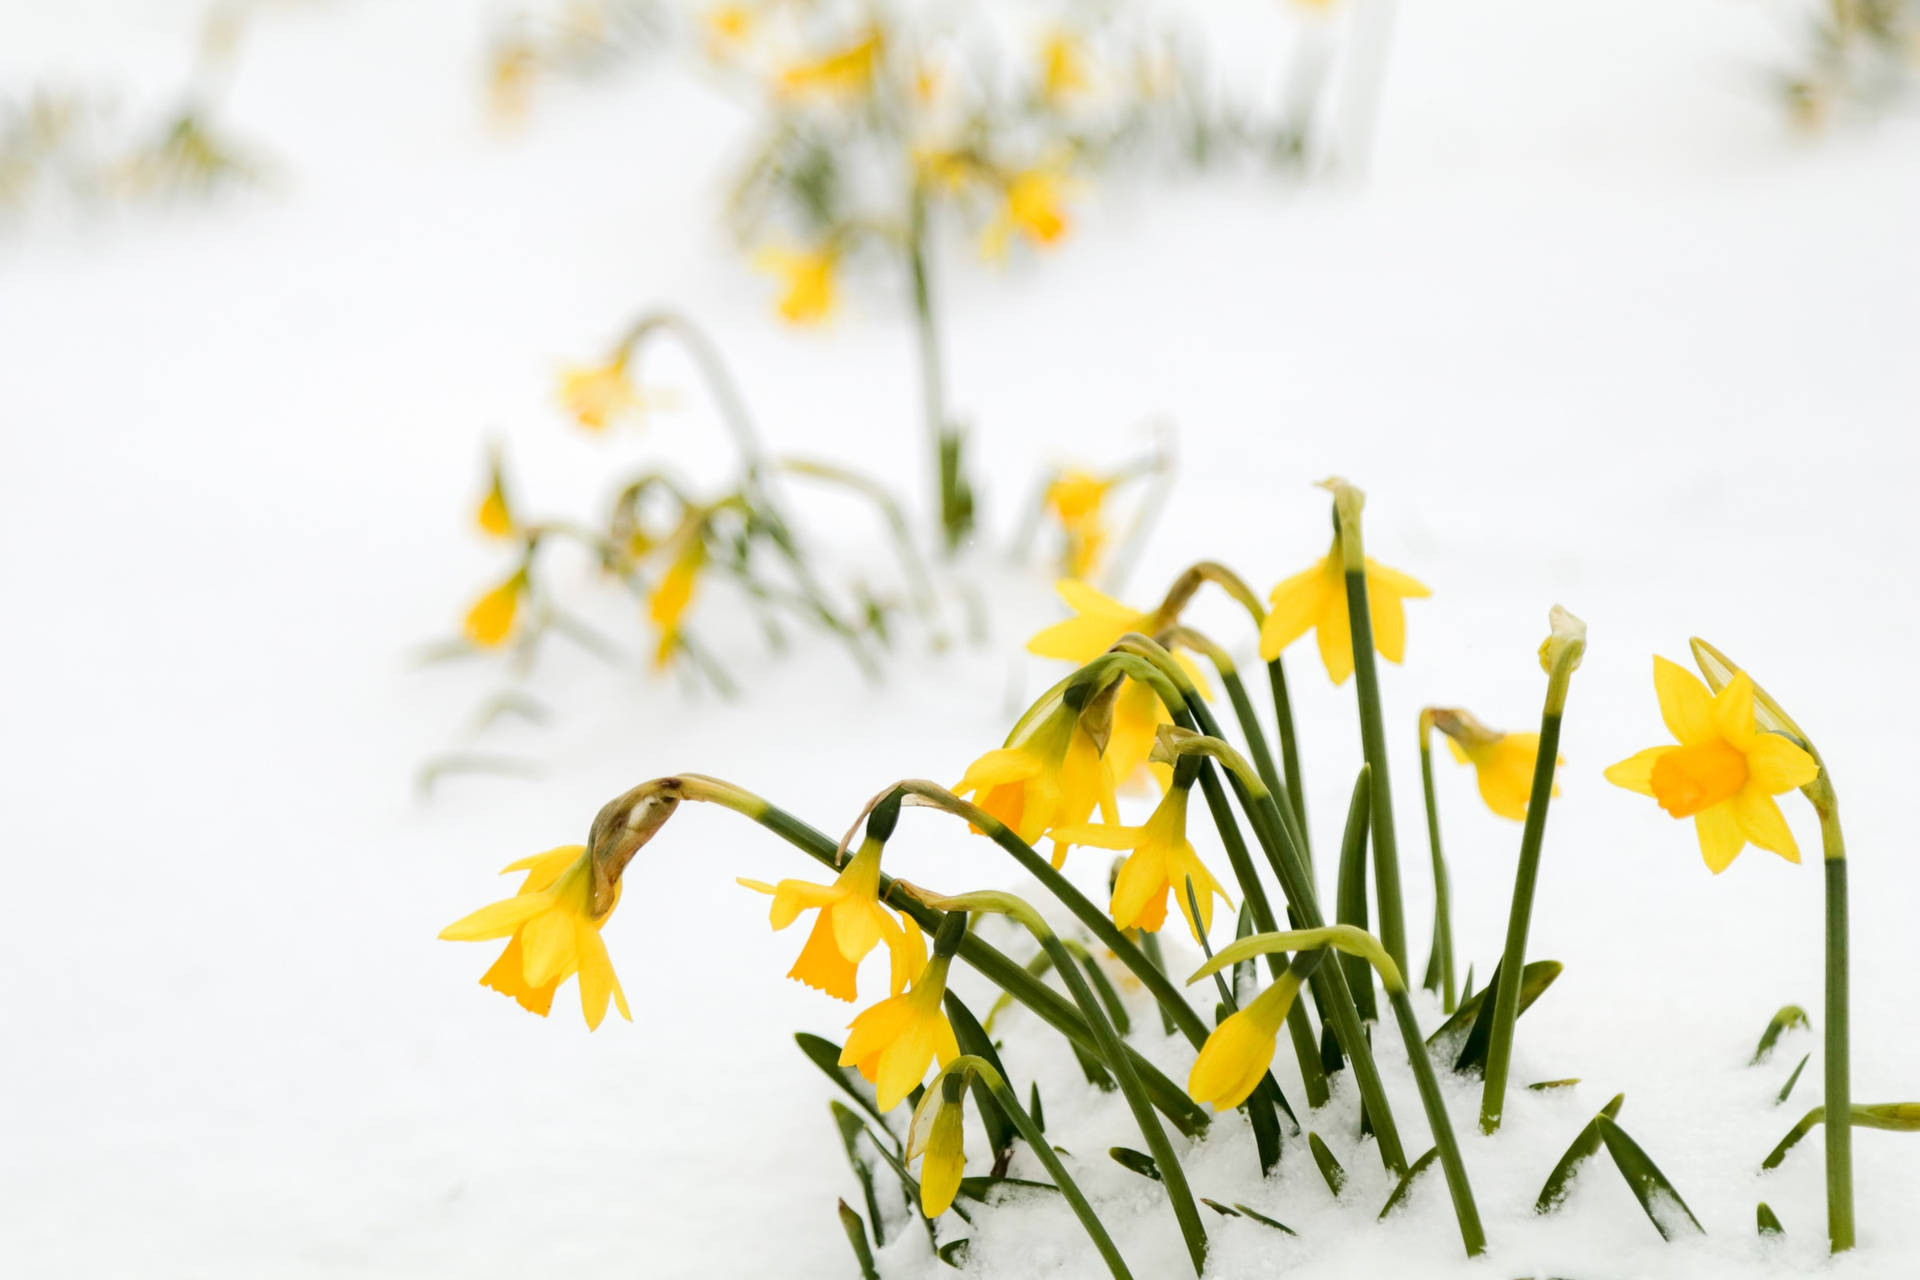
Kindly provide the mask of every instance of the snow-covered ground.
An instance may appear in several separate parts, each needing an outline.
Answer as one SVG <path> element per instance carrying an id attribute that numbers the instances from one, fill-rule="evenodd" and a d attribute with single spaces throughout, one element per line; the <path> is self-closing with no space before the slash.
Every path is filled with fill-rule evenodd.
<path id="1" fill-rule="evenodd" d="M 639 779 L 690 768 L 737 779 L 837 833 L 871 792 L 902 773 L 954 779 L 1046 675 L 1012 655 L 1055 610 L 1044 573 L 977 557 L 994 624 L 983 648 L 907 653 L 872 687 L 821 639 L 777 664 L 725 603 L 702 618 L 749 688 L 732 704 L 559 651 L 539 682 L 559 719 L 485 740 L 544 762 L 539 782 L 451 779 L 423 806 L 410 780 L 493 686 L 476 666 L 412 669 L 411 648 L 448 630 L 497 566 L 466 526 L 487 432 L 503 437 L 532 506 L 584 510 L 618 461 L 670 452 L 696 476 L 726 469 L 698 396 L 633 436 L 584 438 L 549 403 L 556 364 L 596 353 L 635 309 L 675 301 L 721 336 L 772 443 L 921 479 L 909 337 L 886 296 L 867 292 L 824 334 L 783 332 L 714 224 L 721 161 L 739 118 L 699 83 L 662 71 L 558 95 L 508 142 L 482 127 L 477 15 L 421 2 L 295 8 L 250 36 L 228 118 L 278 154 L 284 175 L 269 194 L 151 216 L 109 213 L 0 231 L 0 557 L 7 603 L 0 1004 L 0 1271 L 14 1277 L 845 1276 L 851 1269 L 832 1200 L 852 1193 L 819 1078 L 790 1045 L 793 1029 L 837 1033 L 851 1011 L 781 979 L 800 936 L 774 934 L 733 876 L 812 875 L 812 865 L 726 812 L 683 811 L 636 865 L 607 937 L 638 1019 L 587 1035 L 570 1005 L 541 1022 L 474 984 L 491 950 L 435 941 L 440 926 L 496 895 L 495 866 L 582 835 L 599 803 Z M 1328 1132 L 1360 1186 L 1335 1206 L 1296 1142 L 1272 1184 L 1254 1185 L 1245 1153 L 1218 1139 L 1193 1165 L 1201 1194 L 1250 1201 L 1303 1234 L 1221 1223 L 1215 1275 L 1899 1276 L 1920 1268 L 1920 1139 L 1865 1131 L 1856 1137 L 1862 1250 L 1826 1266 L 1817 1139 L 1765 1180 L 1756 1163 L 1819 1090 L 1817 1059 L 1785 1109 L 1770 1096 L 1813 1039 L 1799 1032 L 1765 1069 L 1743 1066 L 1767 1017 L 1788 1000 L 1819 1013 L 1820 875 L 1755 850 L 1711 878 L 1685 828 L 1598 777 L 1602 766 L 1661 738 L 1648 661 L 1702 633 L 1744 661 L 1817 737 L 1835 775 L 1853 848 L 1857 1100 L 1920 1097 L 1910 915 L 1920 889 L 1910 812 L 1916 358 L 1920 356 L 1920 123 L 1899 117 L 1808 142 L 1787 133 L 1756 72 L 1792 35 L 1779 11 L 1726 2 L 1454 0 L 1403 7 L 1371 179 L 1302 189 L 1247 178 L 1106 194 L 1052 261 L 1005 275 L 951 269 L 951 385 L 977 425 L 999 534 L 1039 465 L 1130 454 L 1154 412 L 1178 421 L 1182 480 L 1133 585 L 1142 603 L 1192 558 L 1222 557 L 1264 586 L 1324 551 L 1326 500 L 1308 482 L 1337 471 L 1369 489 L 1369 550 L 1434 587 L 1411 611 L 1408 664 L 1384 673 L 1417 955 L 1427 936 L 1413 716 L 1424 702 L 1462 703 L 1503 728 L 1532 724 L 1543 680 L 1532 656 L 1555 600 L 1589 620 L 1592 648 L 1574 686 L 1531 949 L 1568 967 L 1520 1029 L 1516 1079 L 1582 1076 L 1579 1089 L 1521 1098 L 1500 1137 L 1464 1139 L 1495 1256 L 1464 1265 L 1437 1179 L 1388 1225 L 1370 1224 L 1386 1188 L 1372 1154 Z M 89 3 L 0 9 L 0 71 L 161 86 L 177 73 L 197 6 Z M 1155 1191 L 1097 1154 L 1130 1138 L 1117 1109 L 1074 1114 L 1069 1061 L 1016 1014 L 1006 1023 L 1013 1074 L 1040 1078 L 1055 1139 L 1076 1152 L 1141 1277 L 1179 1274 L 1178 1246 Z M 1617 1090 L 1624 1124 L 1671 1174 L 1711 1236 L 1666 1247 L 1604 1165 L 1551 1223 L 1526 1208 L 1573 1131 Z M 1480 809 L 1465 771 L 1441 766 L 1462 954 L 1483 974 L 1499 944 L 1517 829 Z M 1317 844 L 1330 843 L 1358 755 L 1350 688 L 1332 689 L 1304 648 L 1294 664 Z M 1052 1207 L 989 1215 L 972 1254 L 984 1276 L 1094 1275 L 1078 1229 Z M 942 889 L 1014 883 L 1004 860 L 939 817 L 909 815 L 889 861 Z M 828 555 L 871 559 L 863 513 L 822 504 L 808 518 Z M 1410 1149 L 1427 1145 L 1405 1074 L 1386 1054 Z M 1763 1248 L 1752 1225 L 1761 1198 L 1786 1220 L 1786 1241 Z M 1216 603 L 1196 616 L 1249 652 L 1251 640 Z M 1786 806 L 1804 849 L 1818 846 L 1803 804 Z M 888 1275 L 937 1274 L 898 1249 Z M 1183 1048 L 1145 1045 L 1183 1078 Z"/>

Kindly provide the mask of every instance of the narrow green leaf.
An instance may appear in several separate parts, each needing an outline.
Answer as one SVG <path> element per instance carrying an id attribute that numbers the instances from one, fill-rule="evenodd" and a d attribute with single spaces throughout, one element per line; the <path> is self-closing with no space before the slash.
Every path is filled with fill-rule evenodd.
<path id="1" fill-rule="evenodd" d="M 1664 1239 L 1671 1240 L 1678 1234 L 1684 1234 L 1690 1226 L 1693 1234 L 1705 1234 L 1704 1229 L 1671 1183 L 1641 1148 L 1611 1119 L 1603 1115 L 1594 1120 L 1606 1148 L 1655 1228 Z"/>
<path id="2" fill-rule="evenodd" d="M 960 1052 L 985 1059 L 1004 1080 L 1008 1074 L 990 1038 L 955 992 L 949 988 L 944 995 L 944 1003 Z M 971 1093 L 994 1156 L 994 1173 L 1003 1173 L 1011 1156 L 1016 1129 L 982 1080 L 974 1078 Z"/>
<path id="3" fill-rule="evenodd" d="M 1482 991 L 1463 999 L 1456 1013 L 1427 1040 L 1429 1048 L 1444 1056 L 1453 1054 L 1455 1073 L 1476 1073 L 1483 1070 L 1492 1032 L 1493 1001 L 1487 998 L 1498 988 L 1499 967 L 1498 963 Z M 1557 979 L 1564 968 L 1559 961 L 1543 960 L 1529 963 L 1523 967 L 1520 999 L 1516 1017 L 1524 1013 Z"/>
<path id="4" fill-rule="evenodd" d="M 1257 963 L 1250 957 L 1245 961 L 1233 967 L 1232 982 L 1236 994 L 1251 990 L 1257 981 Z M 1254 920 L 1250 903 L 1243 899 L 1236 923 L 1235 941 L 1251 936 L 1255 929 Z"/>
<path id="5" fill-rule="evenodd" d="M 837 1085 L 892 1138 L 893 1134 L 878 1106 L 875 1092 L 854 1069 L 839 1066 L 840 1047 L 820 1036 L 802 1032 L 793 1037 L 804 1055 Z M 897 1149 L 900 1143 L 894 1138 L 894 1144 Z"/>
<path id="6" fill-rule="evenodd" d="M 1806 1011 L 1797 1005 L 1786 1005 L 1776 1012 L 1763 1032 L 1749 1065 L 1758 1065 L 1770 1055 L 1779 1039 L 1788 1030 L 1798 1028 L 1810 1029 L 1811 1023 Z"/>
<path id="7" fill-rule="evenodd" d="M 885 1246 L 884 1223 L 876 1196 L 872 1164 L 860 1153 L 861 1139 L 867 1132 L 866 1122 L 850 1108 L 837 1101 L 831 1101 L 830 1106 L 849 1163 L 861 1187 L 868 1218 L 872 1224 L 875 1245 Z"/>
<path id="8" fill-rule="evenodd" d="M 1234 1217 L 1242 1216 L 1239 1212 L 1231 1207 L 1211 1199 L 1200 1197 L 1199 1202 L 1212 1209 L 1223 1216 Z"/>
<path id="9" fill-rule="evenodd" d="M 1140 1151 L 1122 1146 L 1116 1146 L 1109 1149 L 1108 1153 L 1115 1162 L 1132 1172 L 1155 1181 L 1162 1181 L 1162 1176 L 1151 1156 Z"/>
<path id="10" fill-rule="evenodd" d="M 1416 1180 L 1430 1168 L 1437 1159 L 1439 1152 L 1436 1146 L 1430 1149 L 1416 1160 L 1398 1182 L 1377 1216 L 1377 1220 L 1384 1220 L 1404 1202 Z"/>
<path id="11" fill-rule="evenodd" d="M 875 1151 L 894 1173 L 899 1180 L 914 1211 L 926 1222 L 925 1216 L 920 1210 L 920 1186 L 899 1156 L 884 1145 L 869 1127 L 868 1134 Z M 950 1210 L 962 1219 L 970 1222 L 970 1215 L 956 1202 Z"/>
<path id="12" fill-rule="evenodd" d="M 1333 1195 L 1338 1198 L 1347 1180 L 1347 1174 L 1318 1134 L 1310 1131 L 1308 1135 L 1309 1147 L 1314 1160 Z"/>
<path id="13" fill-rule="evenodd" d="M 1581 1083 L 1581 1079 L 1576 1077 L 1534 1082 L 1526 1086 L 1529 1091 L 1543 1092 L 1572 1087 Z"/>
<path id="14" fill-rule="evenodd" d="M 838 1200 L 838 1213 L 846 1236 L 858 1262 L 862 1280 L 880 1280 L 875 1264 L 864 1223 L 859 1214 L 842 1200 Z"/>
<path id="15" fill-rule="evenodd" d="M 1168 972 L 1164 956 L 1157 933 L 1143 930 L 1130 930 L 1126 936 L 1134 940 L 1148 960 L 1162 973 Z M 1170 1013 L 1156 1000 L 1155 1004 L 1161 1020 L 1164 1034 L 1170 1037 L 1176 1034 L 1178 1029 Z"/>
<path id="16" fill-rule="evenodd" d="M 1296 1232 L 1284 1224 L 1253 1209 L 1243 1203 L 1236 1202 L 1235 1207 L 1242 1216 L 1284 1233 L 1291 1236 L 1297 1236 Z"/>
<path id="17" fill-rule="evenodd" d="M 1760 1237 L 1781 1236 L 1785 1234 L 1783 1225 L 1769 1205 L 1764 1202 L 1759 1202 L 1756 1209 L 1757 1230 Z"/>
<path id="18" fill-rule="evenodd" d="M 989 1193 L 999 1189 L 1039 1190 L 1058 1193 L 1058 1188 L 1050 1183 L 1004 1176 L 971 1175 L 962 1179 L 959 1187 L 960 1194 L 986 1204 Z"/>
<path id="19" fill-rule="evenodd" d="M 1536 1214 L 1548 1214 L 1558 1209 L 1570 1192 L 1572 1179 L 1581 1164 L 1600 1151 L 1603 1142 L 1598 1123 L 1600 1116 L 1610 1120 L 1616 1118 L 1624 1101 L 1624 1094 L 1616 1094 L 1588 1125 L 1583 1126 L 1549 1175 L 1536 1200 L 1534 1210 Z"/>
<path id="20" fill-rule="evenodd" d="M 1112 1092 L 1118 1086 L 1104 1065 L 1094 1056 L 1074 1042 L 1068 1042 L 1088 1082 L 1102 1092 Z"/>
<path id="21" fill-rule="evenodd" d="M 1473 983 L 1474 972 L 1472 964 L 1470 963 L 1465 974 L 1461 994 L 1463 1000 L 1472 995 L 1474 990 Z"/>
<path id="22" fill-rule="evenodd" d="M 1123 1037 L 1130 1033 L 1130 1020 L 1123 1003 L 1107 975 L 1090 952 L 1080 943 L 1064 940 L 1071 953 L 1078 959 L 1115 1030 Z"/>
<path id="23" fill-rule="evenodd" d="M 1912 1132 L 1920 1131 L 1920 1103 L 1892 1103 L 1888 1104 L 1855 1104 L 1851 1109 L 1853 1127 Z M 1790 1150 L 1815 1127 L 1825 1122 L 1826 1110 L 1824 1106 L 1815 1106 L 1789 1132 L 1762 1163 L 1762 1170 L 1778 1167 Z"/>
<path id="24" fill-rule="evenodd" d="M 1788 1100 L 1810 1059 L 1810 1053 L 1803 1056 L 1783 1085 L 1776 1098 L 1776 1105 L 1782 1105 Z"/>
<path id="25" fill-rule="evenodd" d="M 1034 1127 L 1044 1133 L 1045 1129 L 1045 1116 L 1040 1094 L 1036 1081 L 1030 1085 L 1030 1095 L 1029 1114 L 1034 1123 Z"/>
<path id="26" fill-rule="evenodd" d="M 1353 788 L 1339 856 L 1336 905 L 1336 923 L 1350 924 L 1364 931 L 1369 925 L 1367 895 L 1367 862 L 1370 809 L 1369 772 L 1363 768 Z M 1360 1016 L 1364 1021 L 1378 1021 L 1373 968 L 1364 958 L 1343 954 L 1337 957 L 1345 973 Z"/>

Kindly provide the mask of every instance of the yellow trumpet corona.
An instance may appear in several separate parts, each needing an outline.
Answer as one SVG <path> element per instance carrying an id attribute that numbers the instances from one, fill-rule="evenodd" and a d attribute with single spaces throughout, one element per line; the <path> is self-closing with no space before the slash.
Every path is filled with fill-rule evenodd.
<path id="1" fill-rule="evenodd" d="M 1678 744 L 1648 748 L 1606 769 L 1605 778 L 1621 787 L 1654 798 L 1674 819 L 1693 818 L 1705 863 L 1717 875 L 1750 843 L 1774 852 L 1791 862 L 1799 862 L 1798 847 L 1773 796 L 1813 782 L 1820 769 L 1810 754 L 1783 736 L 1759 730 L 1755 722 L 1753 683 L 1745 672 L 1736 672 L 1717 696 L 1712 694 L 1690 671 L 1655 655 L 1654 680 L 1662 717 Z"/>
<path id="2" fill-rule="evenodd" d="M 849 1003 L 857 999 L 857 968 L 877 944 L 885 942 L 892 957 L 892 992 L 901 993 L 925 960 L 924 941 L 917 925 L 903 915 L 899 924 L 879 899 L 881 844 L 869 840 L 829 886 L 790 878 L 773 885 L 742 878 L 738 884 L 773 896 L 768 922 L 775 931 L 789 927 L 804 910 L 817 910 L 816 921 L 788 977 Z"/>
<path id="3" fill-rule="evenodd" d="M 615 882 L 613 904 L 597 916 L 592 909 L 591 867 L 585 846 L 562 846 L 508 865 L 501 874 L 525 871 L 526 878 L 515 896 L 479 909 L 441 931 L 444 940 L 481 941 L 508 938 L 508 946 L 480 980 L 483 985 L 509 996 L 527 1010 L 547 1017 L 557 986 L 577 974 L 583 1012 L 589 1030 L 599 1027 L 611 999 L 624 1018 L 632 1018 L 601 936 L 601 929 L 619 899 L 619 886 Z"/>
<path id="4" fill-rule="evenodd" d="M 1117 810 L 1113 772 L 1075 711 L 1063 704 L 1045 714 L 1005 746 L 985 753 L 971 764 L 954 790 L 957 795 L 973 795 L 977 804 L 1030 845 L 1055 828 L 1084 822 L 1097 805 L 1105 821 L 1115 822 Z M 1069 843 L 1054 837 L 1053 866 L 1062 866 Z"/>
<path id="5" fill-rule="evenodd" d="M 1325 669 L 1336 686 L 1345 682 L 1352 674 L 1354 661 L 1345 574 L 1338 542 L 1318 564 L 1279 583 L 1271 592 L 1269 612 L 1261 631 L 1261 659 L 1271 661 L 1309 630 L 1314 631 Z M 1365 558 L 1365 576 L 1376 652 L 1394 664 L 1403 660 L 1405 644 L 1404 600 L 1430 596 L 1430 589 L 1407 574 L 1385 566 L 1370 558 Z"/>

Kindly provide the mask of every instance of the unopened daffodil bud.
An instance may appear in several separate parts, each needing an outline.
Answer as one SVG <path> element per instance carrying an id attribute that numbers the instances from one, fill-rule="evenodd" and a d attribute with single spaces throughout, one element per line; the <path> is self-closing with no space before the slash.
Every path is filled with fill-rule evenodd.
<path id="1" fill-rule="evenodd" d="M 506 643 L 512 632 L 518 612 L 520 598 L 527 586 L 528 574 L 524 567 L 474 601 L 464 618 L 463 629 L 469 641 L 482 648 L 496 648 Z"/>
<path id="2" fill-rule="evenodd" d="M 945 1071 L 925 1090 L 910 1122 L 905 1157 L 909 1163 L 917 1157 L 922 1159 L 920 1178 L 922 1211 L 928 1218 L 938 1217 L 952 1205 L 964 1174 L 964 1107 L 967 1081 L 964 1069 Z"/>
<path id="3" fill-rule="evenodd" d="M 1266 1074 L 1274 1057 L 1276 1037 L 1298 993 L 1302 981 L 1289 967 L 1252 1001 L 1220 1023 L 1206 1039 L 1190 1072 L 1187 1093 L 1197 1101 L 1211 1104 L 1217 1111 L 1230 1109 L 1245 1101 Z"/>

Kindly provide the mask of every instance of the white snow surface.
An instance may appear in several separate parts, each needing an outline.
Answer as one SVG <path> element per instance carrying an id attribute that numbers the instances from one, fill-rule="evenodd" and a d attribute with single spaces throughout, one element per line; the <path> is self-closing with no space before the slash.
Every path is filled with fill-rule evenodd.
<path id="1" fill-rule="evenodd" d="M 912 637 L 875 686 L 819 637 L 770 662 L 741 606 L 716 591 L 697 617 L 747 686 L 736 702 L 555 648 L 535 685 L 559 712 L 549 729 L 497 726 L 478 745 L 539 759 L 538 782 L 456 777 L 422 805 L 410 779 L 498 684 L 481 665 L 411 666 L 498 568 L 467 526 L 487 432 L 504 440 L 528 505 L 587 511 L 618 467 L 670 452 L 687 473 L 716 482 L 729 462 L 685 368 L 656 366 L 683 408 L 602 440 L 565 425 L 550 399 L 557 364 L 594 355 L 638 308 L 682 304 L 721 338 L 773 445 L 859 464 L 922 494 L 918 405 L 904 316 L 875 280 L 823 334 L 785 332 L 715 223 L 723 164 L 743 118 L 699 79 L 660 68 L 544 98 L 529 129 L 504 143 L 482 125 L 478 14 L 419 1 L 296 8 L 250 34 L 227 119 L 280 158 L 272 188 L 203 208 L 34 216 L 0 234 L 0 549 L 7 603 L 4 842 L 9 909 L 0 944 L 0 1272 L 18 1277 L 848 1276 L 834 1197 L 856 1195 L 825 1107 L 832 1089 L 791 1047 L 794 1029 L 837 1035 L 852 1011 L 781 978 L 798 945 L 732 877 L 816 876 L 814 865 L 733 814 L 690 807 L 642 854 L 606 935 L 637 1016 L 587 1035 L 567 992 L 545 1022 L 474 985 L 493 949 L 435 941 L 440 926 L 503 892 L 495 867 L 582 835 L 600 803 L 640 779 L 691 768 L 739 780 L 837 835 L 872 792 L 903 774 L 952 780 L 1053 674 L 1017 651 L 1056 611 L 1045 572 L 981 547 L 968 566 L 993 601 L 987 643 L 936 654 Z M 1648 662 L 1705 634 L 1745 663 L 1816 736 L 1835 774 L 1853 854 L 1856 1099 L 1920 1097 L 1912 966 L 1911 704 L 1920 124 L 1899 115 L 1808 141 L 1788 132 L 1758 73 L 1792 48 L 1792 13 L 1727 2 L 1455 0 L 1402 7 L 1371 175 L 1304 188 L 1256 176 L 1117 185 L 1088 200 L 1059 253 L 998 275 L 946 254 L 952 395 L 975 424 L 996 540 L 1039 466 L 1133 453 L 1153 413 L 1179 424 L 1180 485 L 1128 594 L 1144 603 L 1193 558 L 1222 557 L 1264 587 L 1325 550 L 1327 473 L 1367 487 L 1369 551 L 1433 586 L 1410 610 L 1407 664 L 1383 671 L 1414 955 L 1424 958 L 1430 905 L 1412 725 L 1423 703 L 1461 704 L 1504 728 L 1532 727 L 1543 681 L 1533 656 L 1556 600 L 1590 622 L 1591 650 L 1574 683 L 1530 951 L 1567 971 L 1519 1028 L 1515 1080 L 1581 1076 L 1577 1089 L 1515 1095 L 1501 1135 L 1479 1136 L 1471 1087 L 1448 1091 L 1494 1251 L 1465 1263 L 1437 1175 L 1387 1224 L 1372 1221 L 1390 1186 L 1345 1097 L 1312 1119 L 1354 1179 L 1336 1204 L 1296 1138 L 1264 1184 L 1239 1121 L 1226 1117 L 1189 1166 L 1200 1194 L 1250 1203 L 1301 1233 L 1214 1220 L 1212 1276 L 1898 1277 L 1920 1270 L 1920 1144 L 1905 1134 L 1856 1135 L 1861 1250 L 1826 1261 L 1818 1134 L 1769 1177 L 1757 1162 L 1820 1090 L 1818 1053 L 1787 1107 L 1771 1097 L 1815 1037 L 1796 1031 L 1762 1069 L 1744 1065 L 1768 1016 L 1791 1000 L 1821 1018 L 1821 885 L 1811 816 L 1787 797 L 1805 866 L 1752 849 L 1713 878 L 1686 828 L 1599 778 L 1600 767 L 1662 738 Z M 1001 1023 L 1015 1083 L 1040 1082 L 1049 1122 L 1143 1280 L 1186 1267 L 1162 1196 L 1100 1153 L 1140 1142 L 1116 1097 L 1086 1100 L 1059 1042 L 1018 1011 Z M 196 7 L 87 3 L 0 10 L 0 64 L 8 78 L 162 88 L 181 73 Z M 1580 1125 L 1617 1090 L 1623 1125 L 1669 1173 L 1709 1236 L 1664 1245 L 1602 1156 L 1556 1218 L 1531 1216 L 1538 1185 Z M 1518 829 L 1480 808 L 1466 770 L 1439 764 L 1462 957 L 1483 979 L 1500 944 Z M 1292 660 L 1316 848 L 1330 849 L 1359 754 L 1351 687 L 1333 689 L 1306 646 Z M 1091 1277 L 1099 1262 L 1057 1201 L 979 1214 L 969 1274 Z M 1021 884 L 1004 858 L 942 817 L 909 813 L 887 856 L 893 870 L 945 890 Z M 862 510 L 805 498 L 805 522 L 836 575 L 890 572 Z M 1428 1142 L 1403 1056 L 1376 1037 L 1410 1154 Z M 1180 1080 L 1191 1054 L 1136 1003 L 1136 1043 Z M 947 1275 L 895 1221 L 887 1277 Z M 1252 654 L 1243 620 L 1210 597 L 1194 618 Z M 1763 1244 L 1752 1221 L 1764 1198 L 1789 1232 Z M 1083 852 L 1069 867 L 1097 892 L 1105 859 Z"/>

